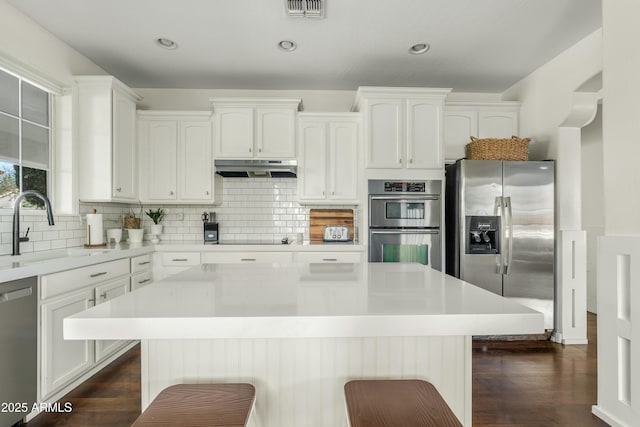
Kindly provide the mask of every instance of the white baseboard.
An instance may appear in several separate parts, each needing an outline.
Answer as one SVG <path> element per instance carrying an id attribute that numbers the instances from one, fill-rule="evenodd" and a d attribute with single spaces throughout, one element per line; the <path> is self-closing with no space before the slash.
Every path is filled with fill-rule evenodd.
<path id="1" fill-rule="evenodd" d="M 625 424 L 612 415 L 607 411 L 596 405 L 592 405 L 592 413 L 607 423 L 612 427 L 633 427 L 629 424 Z"/>

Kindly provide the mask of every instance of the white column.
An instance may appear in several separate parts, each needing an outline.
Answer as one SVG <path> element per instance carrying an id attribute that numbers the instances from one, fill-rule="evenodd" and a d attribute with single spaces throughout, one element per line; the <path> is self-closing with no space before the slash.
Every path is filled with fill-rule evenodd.
<path id="1" fill-rule="evenodd" d="M 598 403 L 592 411 L 613 426 L 635 426 L 640 418 L 640 334 L 640 272 L 640 165 L 640 52 L 637 48 L 637 41 L 640 37 L 640 29 L 637 25 L 637 18 L 640 14 L 640 3 L 636 0 L 603 0 L 603 87 L 604 91 L 603 114 L 603 144 L 605 211 L 605 235 L 599 240 L 598 263 Z"/>
<path id="2" fill-rule="evenodd" d="M 559 128 L 556 135 L 557 145 L 556 176 L 556 234 L 557 240 L 556 263 L 557 267 L 556 278 L 556 330 L 551 340 L 565 344 L 587 344 L 586 314 L 587 310 L 586 249 L 586 234 L 582 229 L 582 190 L 581 129 L 592 121 L 596 117 L 599 95 L 595 93 L 586 93 L 576 92 L 574 96 L 574 102 L 568 116 Z"/>

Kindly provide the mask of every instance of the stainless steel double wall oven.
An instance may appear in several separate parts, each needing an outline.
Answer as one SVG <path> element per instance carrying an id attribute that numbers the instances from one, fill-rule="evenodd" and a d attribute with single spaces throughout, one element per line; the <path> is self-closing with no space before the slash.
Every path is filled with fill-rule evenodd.
<path id="1" fill-rule="evenodd" d="M 418 262 L 438 270 L 442 268 L 441 236 L 442 182 L 438 180 L 411 181 L 377 180 L 370 180 L 368 184 L 369 196 L 369 262 Z"/>

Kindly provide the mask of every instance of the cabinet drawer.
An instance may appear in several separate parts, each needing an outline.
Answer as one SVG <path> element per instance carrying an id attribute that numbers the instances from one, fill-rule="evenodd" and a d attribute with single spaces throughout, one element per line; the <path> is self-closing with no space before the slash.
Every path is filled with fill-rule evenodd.
<path id="1" fill-rule="evenodd" d="M 131 276 L 131 290 L 132 292 L 140 288 L 149 284 L 153 281 L 153 276 L 151 270 L 145 271 Z"/>
<path id="2" fill-rule="evenodd" d="M 42 276 L 41 281 L 41 299 L 46 299 L 70 291 L 109 280 L 124 275 L 128 275 L 130 266 L 129 258 L 122 259 L 93 265 L 85 267 Z"/>
<path id="3" fill-rule="evenodd" d="M 95 287 L 95 306 L 105 302 L 129 292 L 129 277 L 123 277 L 112 282 L 106 283 Z"/>
<path id="4" fill-rule="evenodd" d="M 360 263 L 362 259 L 362 252 L 342 252 L 338 253 L 334 252 L 301 252 L 296 254 L 296 261 L 303 264 L 310 263 Z"/>
<path id="5" fill-rule="evenodd" d="M 203 263 L 212 263 L 216 264 L 233 263 L 269 263 L 290 264 L 292 261 L 292 252 L 230 252 L 224 253 L 210 252 L 208 253 L 203 253 Z"/>
<path id="6" fill-rule="evenodd" d="M 131 258 L 131 273 L 133 274 L 150 269 L 152 266 L 152 254 L 146 254 L 139 256 Z"/>
<path id="7" fill-rule="evenodd" d="M 172 253 L 173 252 L 162 253 L 162 266 L 194 266 L 200 264 L 200 253 L 198 252 L 191 253 L 183 252 Z"/>

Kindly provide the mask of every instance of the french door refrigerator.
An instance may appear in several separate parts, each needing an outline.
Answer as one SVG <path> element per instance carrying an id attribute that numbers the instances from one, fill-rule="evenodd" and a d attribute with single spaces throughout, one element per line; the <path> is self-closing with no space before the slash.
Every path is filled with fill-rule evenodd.
<path id="1" fill-rule="evenodd" d="M 511 298 L 544 314 L 546 330 L 554 329 L 555 297 L 555 283 L 554 167 L 553 161 L 513 161 L 469 160 L 463 159 L 446 167 L 445 219 L 446 273 L 505 297 Z"/>

